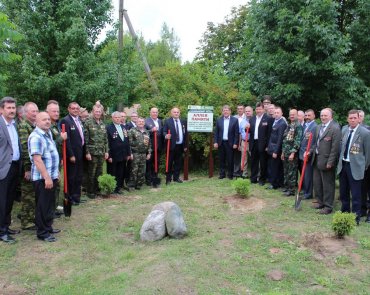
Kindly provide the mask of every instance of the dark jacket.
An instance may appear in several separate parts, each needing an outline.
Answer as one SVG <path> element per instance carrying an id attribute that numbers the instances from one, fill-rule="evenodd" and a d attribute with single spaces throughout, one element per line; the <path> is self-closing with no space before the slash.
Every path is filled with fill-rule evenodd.
<path id="1" fill-rule="evenodd" d="M 161 151 L 163 148 L 163 143 L 164 139 L 163 134 L 163 125 L 162 120 L 158 119 L 158 123 L 159 127 L 156 133 L 157 135 L 157 150 Z M 154 151 L 154 132 L 151 131 L 152 128 L 156 126 L 155 125 L 153 119 L 149 117 L 145 119 L 145 128 L 149 131 L 150 135 L 150 139 L 152 147 L 152 151 Z"/>
<path id="2" fill-rule="evenodd" d="M 126 160 L 127 157 L 131 155 L 131 154 L 128 135 L 126 129 L 125 130 L 122 124 L 121 126 L 123 131 L 124 139 L 122 140 L 119 135 L 118 131 L 113 123 L 112 123 L 107 126 L 108 147 L 109 157 L 113 159 L 113 161 L 118 162 Z"/>
<path id="3" fill-rule="evenodd" d="M 263 152 L 267 148 L 271 132 L 272 126 L 274 119 L 265 113 L 262 117 L 258 128 L 258 144 L 256 147 L 256 142 L 254 138 L 255 132 L 256 120 L 256 116 L 253 116 L 250 121 L 250 139 L 249 143 L 250 147 L 250 151 L 257 147 L 259 152 Z"/>
<path id="4" fill-rule="evenodd" d="M 60 123 L 60 126 L 65 123 L 65 130 L 67 134 L 66 146 L 67 152 L 67 157 L 69 158 L 73 156 L 77 159 L 82 160 L 83 158 L 83 149 L 84 147 L 82 143 L 82 139 L 78 128 L 74 120 L 71 115 L 68 115 L 62 119 Z M 81 120 L 80 123 L 81 127 L 83 130 L 83 126 Z"/>
<path id="5" fill-rule="evenodd" d="M 237 118 L 230 116 L 230 119 L 228 131 L 228 143 L 231 147 L 234 145 L 238 145 L 239 143 L 239 123 Z M 216 143 L 220 146 L 222 142 L 223 138 L 224 126 L 224 117 L 222 116 L 217 119 L 215 128 L 214 137 L 214 143 Z"/>
<path id="6" fill-rule="evenodd" d="M 175 149 L 176 143 L 175 137 L 176 131 L 173 118 L 168 118 L 167 120 L 166 118 L 163 128 L 163 138 L 168 132 L 169 129 L 170 131 L 171 136 L 170 145 L 170 151 L 172 151 Z M 183 135 L 183 144 L 184 148 L 187 148 L 186 143 L 187 129 L 187 125 L 185 120 L 179 119 L 181 124 Z M 165 141 L 166 146 L 167 145 L 167 141 Z"/>
<path id="7" fill-rule="evenodd" d="M 283 118 L 281 118 L 272 128 L 270 136 L 268 145 L 268 149 L 267 151 L 270 156 L 274 153 L 281 155 L 282 149 L 282 145 L 284 132 L 287 127 L 287 124 Z"/>

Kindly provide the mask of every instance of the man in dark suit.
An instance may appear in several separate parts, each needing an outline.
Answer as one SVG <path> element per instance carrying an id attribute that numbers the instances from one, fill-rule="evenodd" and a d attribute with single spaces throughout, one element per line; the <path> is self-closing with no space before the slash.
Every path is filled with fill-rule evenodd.
<path id="1" fill-rule="evenodd" d="M 328 214 L 332 213 L 335 193 L 335 171 L 338 161 L 341 136 L 341 131 L 339 125 L 333 119 L 333 111 L 329 108 L 324 108 L 320 114 L 321 124 L 316 128 L 315 135 L 316 140 L 311 148 L 310 155 L 312 156 L 313 170 L 313 185 L 315 196 L 317 203 L 313 205 L 313 208 L 320 209 L 319 214 Z"/>
<path id="2" fill-rule="evenodd" d="M 62 119 L 60 125 L 65 124 L 65 129 L 67 133 L 66 147 L 67 149 L 67 156 L 68 160 L 67 165 L 68 187 L 69 196 L 72 202 L 72 204 L 77 205 L 85 201 L 81 201 L 81 189 L 83 170 L 83 155 L 84 143 L 83 126 L 81 121 L 79 117 L 80 110 L 80 106 L 75 102 L 71 102 L 68 107 L 69 116 L 68 115 Z"/>
<path id="3" fill-rule="evenodd" d="M 363 183 L 365 172 L 370 164 L 370 132 L 365 128 L 359 124 L 359 115 L 357 110 L 350 110 L 347 117 L 348 125 L 342 128 L 342 142 L 337 173 L 339 174 L 340 190 L 340 199 L 342 203 L 341 212 L 351 212 L 351 202 L 350 193 L 352 196 L 352 210 L 356 215 L 356 222 L 359 226 L 361 212 L 362 183 Z"/>
<path id="4" fill-rule="evenodd" d="M 138 114 L 135 110 L 134 112 L 132 112 L 130 117 L 131 121 L 125 124 L 127 125 L 125 126 L 127 130 L 129 130 L 137 126 L 136 123 L 138 119 Z"/>
<path id="5" fill-rule="evenodd" d="M 305 123 L 303 131 L 303 135 L 302 140 L 300 145 L 299 156 L 300 161 L 303 163 L 304 159 L 304 155 L 306 151 L 309 138 L 312 133 L 312 139 L 311 144 L 317 141 L 316 140 L 315 136 L 317 125 L 315 121 L 315 114 L 312 109 L 308 109 L 305 113 Z M 313 169 L 312 164 L 309 157 L 307 161 L 305 171 L 304 179 L 302 185 L 303 199 L 313 199 Z"/>
<path id="6" fill-rule="evenodd" d="M 112 113 L 112 123 L 107 126 L 108 148 L 109 158 L 108 156 L 107 170 L 110 175 L 115 176 L 117 183 L 114 193 L 122 193 L 121 189 L 123 186 L 124 178 L 122 166 L 123 166 L 130 156 L 131 154 L 128 136 L 127 132 L 121 124 L 121 113 L 117 111 Z"/>
<path id="7" fill-rule="evenodd" d="M 183 182 L 180 178 L 180 173 L 182 162 L 183 154 L 187 149 L 186 142 L 187 130 L 187 126 L 186 121 L 180 119 L 180 112 L 179 108 L 175 107 L 171 109 L 171 118 L 169 118 L 165 121 L 163 129 L 163 135 L 166 140 L 170 140 L 170 150 L 168 168 L 168 172 L 166 176 L 166 184 L 169 184 L 172 180 L 172 178 L 174 182 L 182 183 Z M 170 131 L 170 134 L 167 132 Z"/>
<path id="8" fill-rule="evenodd" d="M 14 243 L 15 239 L 11 235 L 19 233 L 19 230 L 13 230 L 9 228 L 11 221 L 11 213 L 17 190 L 16 189 L 17 184 L 20 173 L 21 148 L 17 130 L 15 125 L 16 107 L 16 100 L 10 97 L 4 97 L 0 102 L 0 110 L 2 115 L 0 117 L 0 155 L 1 153 L 0 162 L 0 240 L 6 243 Z"/>
<path id="9" fill-rule="evenodd" d="M 231 111 L 229 105 L 224 105 L 222 109 L 222 116 L 217 119 L 216 124 L 214 135 L 214 148 L 219 150 L 220 170 L 220 174 L 219 178 L 221 179 L 225 178 L 225 170 L 227 164 L 227 176 L 229 179 L 233 179 L 234 163 L 233 164 L 234 158 L 233 152 L 237 149 L 239 142 L 239 123 L 237 118 L 231 116 Z"/>
<path id="10" fill-rule="evenodd" d="M 272 126 L 274 119 L 265 113 L 263 104 L 260 101 L 256 106 L 256 115 L 251 118 L 250 123 L 250 142 L 249 146 L 251 155 L 251 182 L 255 183 L 259 182 L 260 185 L 264 185 L 266 181 L 267 175 L 267 160 L 268 162 L 267 148 L 270 136 Z M 257 178 L 259 173 L 259 179 Z"/>
<path id="11" fill-rule="evenodd" d="M 287 124 L 282 117 L 283 113 L 281 107 L 276 107 L 274 114 L 274 122 L 272 126 L 271 134 L 269 140 L 267 152 L 270 158 L 269 165 L 270 163 L 270 182 L 272 184 L 265 189 L 276 189 L 283 186 L 284 182 L 283 175 L 283 166 L 281 158 L 283 137 Z"/>
<path id="12" fill-rule="evenodd" d="M 152 185 L 156 188 L 159 184 L 158 172 L 159 171 L 155 172 L 155 161 L 159 170 L 161 152 L 163 148 L 163 125 L 161 119 L 158 118 L 158 109 L 154 107 L 150 109 L 150 117 L 145 119 L 145 128 L 149 131 L 150 135 L 151 148 L 152 152 L 149 160 L 147 160 L 146 171 L 146 181 L 147 185 Z M 155 149 L 154 142 L 154 133 L 156 134 L 157 156 L 155 160 L 155 155 L 154 150 Z"/>

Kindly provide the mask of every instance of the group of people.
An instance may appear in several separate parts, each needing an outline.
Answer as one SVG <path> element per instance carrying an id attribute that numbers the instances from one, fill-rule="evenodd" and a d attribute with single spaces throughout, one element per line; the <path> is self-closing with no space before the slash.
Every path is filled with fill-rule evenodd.
<path id="1" fill-rule="evenodd" d="M 127 113 L 116 111 L 111 114 L 112 123 L 107 125 L 104 121 L 104 107 L 98 102 L 94 105 L 90 114 L 76 102 L 68 104 L 68 115 L 60 120 L 59 102 L 52 100 L 48 101 L 45 111 L 39 112 L 38 106 L 33 101 L 17 107 L 15 99 L 5 96 L 0 102 L 0 240 L 12 244 L 20 230 L 10 229 L 13 200 L 21 199 L 20 217 L 22 230 L 35 230 L 38 239 L 49 242 L 57 241 L 54 235 L 61 231 L 52 227 L 57 212 L 56 207 L 61 204 L 59 182 L 64 144 L 67 175 L 68 199 L 74 205 L 82 204 L 81 193 L 84 188 L 88 197 L 94 199 L 99 193 L 98 178 L 103 172 L 103 163 L 107 162 L 107 172 L 116 178 L 116 186 L 114 193 L 120 194 L 125 190 L 139 190 L 144 183 L 154 187 L 160 185 L 159 169 L 161 156 L 166 150 L 166 184 L 173 182 L 182 183 L 180 176 L 183 154 L 187 149 L 187 124 L 180 116 L 180 108 L 171 108 L 171 117 L 163 121 L 158 118 L 158 108 L 152 107 L 147 118 L 139 117 L 136 111 L 130 113 L 131 122 L 127 122 Z M 314 207 L 322 214 L 329 214 L 333 211 L 336 171 L 339 175 L 342 212 L 356 212 L 356 222 L 360 222 L 361 216 L 367 215 L 366 221 L 370 223 L 370 213 L 365 206 L 370 206 L 370 168 L 370 133 L 363 121 L 364 115 L 363 111 L 351 110 L 348 114 L 348 124 L 341 129 L 333 119 L 333 112 L 329 107 L 320 111 L 320 124 L 315 123 L 315 113 L 311 108 L 304 112 L 291 108 L 287 122 L 281 108 L 271 103 L 271 97 L 265 96 L 263 101 L 257 103 L 254 111 L 251 106 L 237 105 L 237 115 L 232 116 L 230 107 L 226 105 L 222 107 L 222 116 L 217 119 L 214 134 L 214 148 L 219 151 L 220 171 L 219 178 L 249 177 L 252 183 L 269 184 L 266 189 L 282 189 L 286 196 L 295 196 L 298 176 L 305 158 L 307 159 L 302 191 L 304 199 L 317 198 Z M 250 176 L 248 174 L 248 162 L 250 162 Z"/>
<path id="2" fill-rule="evenodd" d="M 305 166 L 301 192 L 303 199 L 315 199 L 313 206 L 321 214 L 329 214 L 333 212 L 336 174 L 339 176 L 341 208 L 341 212 L 352 212 L 356 214 L 356 223 L 360 224 L 360 218 L 366 216 L 366 222 L 370 223 L 370 127 L 364 124 L 365 113 L 361 110 L 349 110 L 347 118 L 348 125 L 341 127 L 333 118 L 333 109 L 325 108 L 320 111 L 320 122 L 315 122 L 315 112 L 311 109 L 304 111 L 290 108 L 288 120 L 283 115 L 282 108 L 271 103 L 271 96 L 264 96 L 264 99 L 256 104 L 254 116 L 252 106 L 237 105 L 237 115 L 231 116 L 231 107 L 224 105 L 222 111 L 222 116 L 217 119 L 214 135 L 214 148 L 219 150 L 220 168 L 220 178 L 248 177 L 247 165 L 249 160 L 251 173 L 250 178 L 251 183 L 263 186 L 268 182 L 266 189 L 276 190 L 280 188 L 285 196 L 292 196 L 296 195 L 298 175 Z"/>
<path id="3" fill-rule="evenodd" d="M 61 213 L 55 209 L 64 202 L 60 197 L 60 187 L 59 183 L 62 159 L 66 162 L 67 180 L 67 197 L 70 203 L 76 206 L 86 201 L 80 197 L 84 188 L 89 198 L 94 198 L 99 194 L 98 177 L 103 174 L 103 163 L 107 161 L 107 172 L 115 177 L 117 185 L 113 193 L 122 193 L 122 189 L 139 190 L 144 183 L 157 187 L 160 183 L 158 172 L 165 139 L 169 144 L 169 148 L 166 179 L 166 184 L 173 182 L 182 183 L 180 176 L 183 152 L 187 149 L 185 141 L 187 131 L 185 122 L 180 117 L 180 110 L 175 107 L 171 110 L 171 117 L 164 122 L 158 118 L 158 108 L 151 108 L 149 117 L 145 119 L 132 112 L 130 122 L 126 122 L 126 112 L 112 112 L 112 123 L 106 125 L 103 119 L 104 107 L 98 102 L 94 105 L 90 114 L 76 102 L 71 102 L 68 107 L 68 115 L 60 120 L 59 102 L 52 100 L 48 101 L 45 111 L 39 112 L 38 106 L 32 102 L 28 102 L 22 106 L 17 106 L 14 97 L 4 97 L 0 102 L 0 154 L 0 240 L 7 243 L 15 243 L 14 236 L 21 231 L 10 228 L 13 203 L 17 199 L 21 201 L 20 219 L 22 230 L 35 230 L 38 239 L 48 242 L 56 241 L 55 235 L 61 230 L 53 228 L 53 219 Z M 62 150 L 63 144 L 65 151 L 65 159 Z"/>

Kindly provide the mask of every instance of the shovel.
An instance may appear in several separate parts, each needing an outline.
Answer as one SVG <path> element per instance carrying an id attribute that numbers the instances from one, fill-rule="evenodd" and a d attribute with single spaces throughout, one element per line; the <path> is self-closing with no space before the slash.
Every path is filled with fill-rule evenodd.
<path id="1" fill-rule="evenodd" d="M 310 149 L 312 140 L 312 131 L 309 135 L 308 143 L 306 148 L 303 165 L 301 173 L 297 194 L 295 199 L 295 203 L 294 207 L 296 211 L 299 211 L 301 209 L 301 205 L 302 197 L 300 196 L 300 192 L 302 188 L 303 181 L 306 167 L 308 159 L 308 153 Z"/>
<path id="2" fill-rule="evenodd" d="M 67 164 L 66 147 L 66 140 L 64 140 L 63 143 L 63 160 L 64 184 L 64 195 L 63 208 L 64 214 L 66 217 L 70 217 L 72 212 L 72 204 L 69 197 L 68 190 L 67 168 Z M 65 132 L 65 124 L 62 124 L 62 132 Z"/>

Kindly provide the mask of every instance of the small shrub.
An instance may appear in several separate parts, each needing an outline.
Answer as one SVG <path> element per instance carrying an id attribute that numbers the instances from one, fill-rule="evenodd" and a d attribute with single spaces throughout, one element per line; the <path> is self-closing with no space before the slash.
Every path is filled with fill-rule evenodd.
<path id="1" fill-rule="evenodd" d="M 115 177 L 109 174 L 104 174 L 98 177 L 98 179 L 99 189 L 103 195 L 108 195 L 112 193 L 116 187 L 117 181 L 116 183 Z"/>
<path id="2" fill-rule="evenodd" d="M 351 231 L 355 228 L 356 224 L 356 215 L 353 213 L 346 213 L 344 212 L 338 211 L 334 214 L 332 224 L 332 228 L 337 238 L 342 238 L 346 235 L 349 235 Z"/>
<path id="3" fill-rule="evenodd" d="M 236 191 L 237 194 L 244 198 L 246 198 L 249 196 L 250 186 L 250 182 L 251 181 L 240 178 L 239 178 L 234 181 L 233 181 L 232 185 Z"/>

